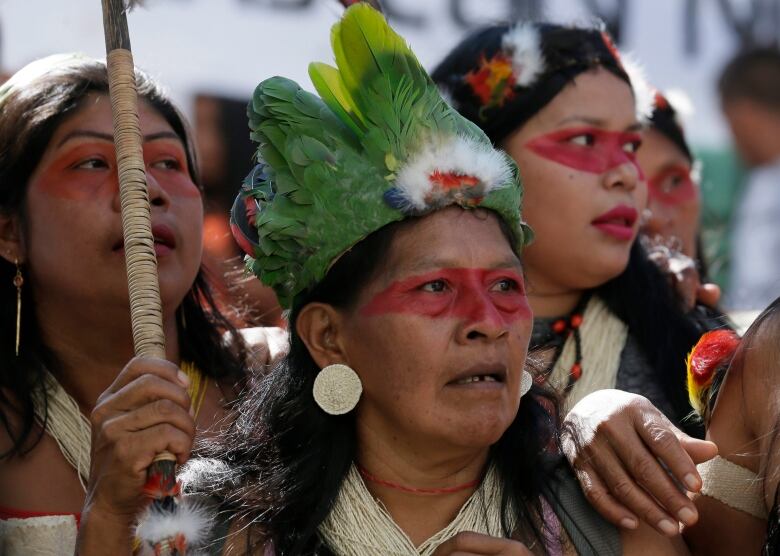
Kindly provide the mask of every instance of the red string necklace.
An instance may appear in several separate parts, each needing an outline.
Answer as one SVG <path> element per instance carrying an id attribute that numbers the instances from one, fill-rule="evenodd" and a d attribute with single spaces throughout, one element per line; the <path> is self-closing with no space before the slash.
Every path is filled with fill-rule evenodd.
<path id="1" fill-rule="evenodd" d="M 450 494 L 473 488 L 479 485 L 480 481 L 479 479 L 451 487 L 441 488 L 419 488 L 409 487 L 383 480 L 373 475 L 360 465 L 356 465 L 363 478 L 371 482 L 393 489 L 409 493 L 424 495 Z"/>

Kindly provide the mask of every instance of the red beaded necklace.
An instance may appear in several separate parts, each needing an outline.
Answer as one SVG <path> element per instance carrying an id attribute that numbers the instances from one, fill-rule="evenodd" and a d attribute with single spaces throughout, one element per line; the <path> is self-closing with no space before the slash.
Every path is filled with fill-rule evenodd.
<path id="1" fill-rule="evenodd" d="M 480 484 L 480 479 L 451 487 L 443 488 L 420 488 L 408 487 L 380 479 L 370 473 L 360 465 L 357 465 L 357 468 L 363 478 L 369 481 L 392 489 L 414 494 L 425 495 L 450 494 L 459 492 L 465 490 L 474 488 Z"/>

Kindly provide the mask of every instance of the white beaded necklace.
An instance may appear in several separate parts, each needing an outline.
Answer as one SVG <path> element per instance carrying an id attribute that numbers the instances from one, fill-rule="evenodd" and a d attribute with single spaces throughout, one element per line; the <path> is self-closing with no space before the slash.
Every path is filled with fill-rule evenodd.
<path id="1" fill-rule="evenodd" d="M 80 483 L 85 492 L 88 479 L 91 459 L 90 453 L 91 445 L 91 425 L 89 421 L 81 412 L 75 399 L 67 393 L 61 385 L 49 371 L 44 371 L 44 389 L 36 389 L 32 395 L 36 420 L 55 441 L 66 460 L 77 472 Z"/>
<path id="2" fill-rule="evenodd" d="M 416 547 L 406 533 L 397 525 L 384 507 L 370 494 L 354 463 L 345 478 L 331 512 L 317 529 L 320 537 L 337 556 L 361 556 L 377 554 L 396 556 L 431 556 L 440 544 L 462 531 L 471 531 L 498 537 L 504 536 L 501 520 L 501 498 L 502 490 L 496 470 L 492 466 L 479 487 L 469 498 L 449 525 Z M 516 523 L 510 523 L 510 529 L 514 530 Z"/>

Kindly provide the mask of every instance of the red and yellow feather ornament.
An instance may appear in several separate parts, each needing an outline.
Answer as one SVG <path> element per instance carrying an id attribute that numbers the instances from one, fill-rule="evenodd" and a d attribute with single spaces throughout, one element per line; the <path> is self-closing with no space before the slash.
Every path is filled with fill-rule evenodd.
<path id="1" fill-rule="evenodd" d="M 734 354 L 740 342 L 740 337 L 733 331 L 726 328 L 705 333 L 691 351 L 687 359 L 687 386 L 690 404 L 699 415 L 704 417 L 707 412 L 710 395 L 714 380 L 720 371 L 729 365 Z"/>

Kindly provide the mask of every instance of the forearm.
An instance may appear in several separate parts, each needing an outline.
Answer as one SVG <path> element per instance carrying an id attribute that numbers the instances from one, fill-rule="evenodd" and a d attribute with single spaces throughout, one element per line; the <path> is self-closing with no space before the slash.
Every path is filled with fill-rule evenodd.
<path id="1" fill-rule="evenodd" d="M 124 517 L 104 512 L 97 508 L 86 506 L 82 515 L 76 546 L 76 556 L 101 556 L 108 554 L 120 556 L 125 555 L 129 556 L 133 554 L 133 533 L 134 527 L 132 521 Z"/>

